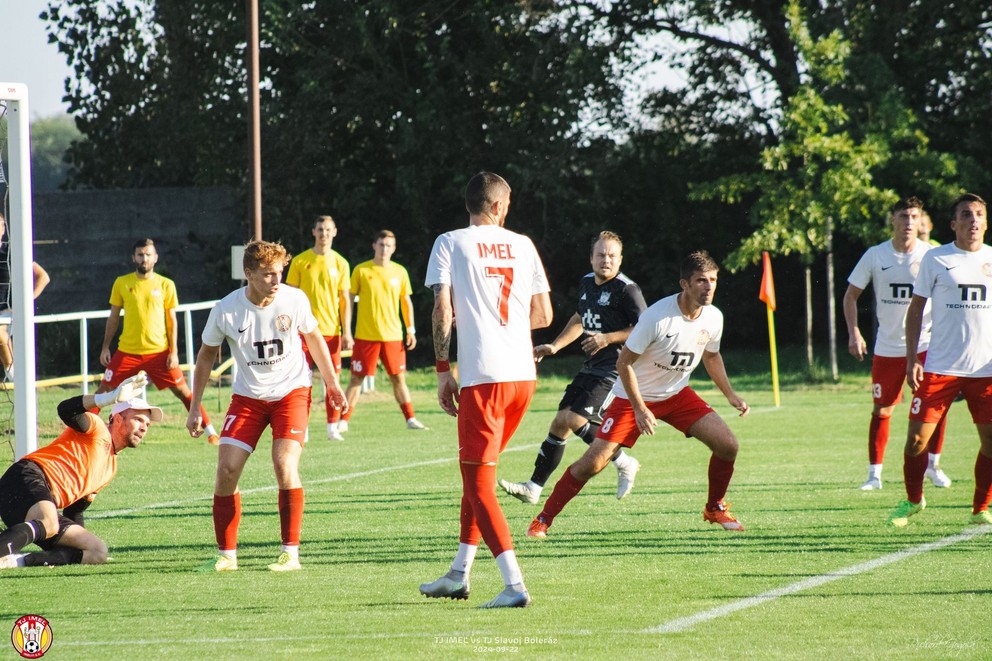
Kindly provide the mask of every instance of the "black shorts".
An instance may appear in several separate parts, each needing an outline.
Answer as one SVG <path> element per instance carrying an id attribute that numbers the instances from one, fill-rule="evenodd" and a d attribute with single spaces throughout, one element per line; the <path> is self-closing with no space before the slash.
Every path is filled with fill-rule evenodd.
<path id="1" fill-rule="evenodd" d="M 7 527 L 26 522 L 29 509 L 41 500 L 56 503 L 47 479 L 39 465 L 29 460 L 22 459 L 10 466 L 0 479 L 0 518 Z M 69 525 L 76 525 L 74 521 L 59 513 L 59 532 L 55 535 L 36 544 L 47 551 L 56 545 Z"/>
<path id="2" fill-rule="evenodd" d="M 587 374 L 579 373 L 567 387 L 559 404 L 559 410 L 569 409 L 579 415 L 596 424 L 602 424 L 601 414 L 613 398 L 611 394 L 615 379 Z"/>

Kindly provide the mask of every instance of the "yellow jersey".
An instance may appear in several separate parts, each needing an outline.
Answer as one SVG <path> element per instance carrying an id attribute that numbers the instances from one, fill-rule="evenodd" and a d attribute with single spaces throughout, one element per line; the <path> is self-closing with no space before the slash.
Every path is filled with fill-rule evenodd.
<path id="1" fill-rule="evenodd" d="M 357 265 L 353 270 L 351 280 L 351 294 L 359 298 L 357 302 L 355 339 L 374 341 L 402 341 L 405 337 L 405 331 L 400 315 L 400 299 L 413 293 L 407 270 L 395 262 L 391 262 L 385 266 L 377 266 L 372 259 Z"/>
<path id="2" fill-rule="evenodd" d="M 52 443 L 23 457 L 37 464 L 45 474 L 58 508 L 62 509 L 74 503 L 83 497 L 100 492 L 113 478 L 117 469 L 116 456 L 113 452 L 110 433 L 105 423 L 96 414 L 86 413 L 90 420 L 89 432 L 82 433 L 70 428 L 65 429 Z"/>
<path id="3" fill-rule="evenodd" d="M 333 250 L 327 256 L 315 253 L 311 248 L 294 257 L 291 263 L 284 283 L 301 289 L 310 301 L 312 311 L 318 322 L 318 329 L 323 336 L 330 337 L 341 335 L 340 300 L 350 288 L 350 266 L 343 256 Z"/>
<path id="4" fill-rule="evenodd" d="M 136 272 L 119 277 L 115 280 L 110 297 L 110 304 L 122 308 L 125 314 L 122 333 L 118 342 L 118 350 L 127 353 L 141 355 L 159 353 L 169 349 L 166 321 L 166 312 L 177 307 L 178 301 L 174 282 L 166 277 L 153 273 L 146 279 L 138 279 Z"/>

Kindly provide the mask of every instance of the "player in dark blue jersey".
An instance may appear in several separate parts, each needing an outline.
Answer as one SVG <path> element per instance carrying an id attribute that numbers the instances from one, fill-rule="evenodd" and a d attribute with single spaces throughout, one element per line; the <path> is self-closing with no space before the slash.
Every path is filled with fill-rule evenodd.
<path id="1" fill-rule="evenodd" d="M 606 407 L 611 390 L 617 378 L 616 362 L 623 345 L 646 305 L 642 292 L 637 284 L 619 271 L 622 261 L 622 240 L 613 232 L 603 231 L 593 241 L 590 261 L 593 271 L 582 278 L 577 309 L 554 342 L 534 347 L 535 360 L 539 362 L 579 339 L 586 358 L 582 368 L 566 388 L 557 414 L 539 451 L 532 476 L 528 482 L 513 483 L 500 478 L 499 484 L 508 493 L 526 503 L 536 504 L 546 482 L 561 462 L 569 436 L 574 433 L 590 445 L 601 422 L 600 411 Z M 618 472 L 617 498 L 621 499 L 630 493 L 640 463 L 622 450 L 613 460 Z"/>

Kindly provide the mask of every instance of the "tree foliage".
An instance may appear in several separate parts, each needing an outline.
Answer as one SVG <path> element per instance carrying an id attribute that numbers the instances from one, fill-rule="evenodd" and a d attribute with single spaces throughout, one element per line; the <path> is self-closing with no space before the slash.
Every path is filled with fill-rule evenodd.
<path id="1" fill-rule="evenodd" d="M 616 89 L 607 77 L 610 53 L 585 38 L 567 15 L 557 15 L 551 3 L 480 0 L 473 2 L 299 2 L 264 0 L 260 3 L 263 179 L 267 236 L 294 235 L 316 211 L 329 209 L 372 225 L 428 233 L 461 219 L 459 188 L 476 169 L 490 167 L 525 185 L 521 192 L 542 199 L 573 169 L 572 157 L 580 138 L 575 128 L 593 98 L 608 101 Z M 244 18 L 238 5 L 195 0 L 97 2 L 72 0 L 48 8 L 53 34 L 76 67 L 78 81 L 67 90 L 87 141 L 73 147 L 74 183 L 91 186 L 242 184 L 245 159 Z"/>
<path id="2" fill-rule="evenodd" d="M 796 254 L 808 265 L 817 254 L 827 251 L 830 232 L 835 227 L 862 241 L 875 239 L 878 234 L 878 220 L 898 197 L 898 193 L 878 187 L 872 172 L 891 157 L 887 133 L 872 133 L 857 141 L 848 129 L 849 117 L 843 105 L 827 103 L 819 91 L 838 85 L 845 79 L 849 47 L 837 30 L 816 42 L 810 37 L 803 14 L 796 3 L 788 8 L 791 35 L 807 71 L 799 87 L 786 103 L 778 144 L 763 150 L 760 171 L 741 175 L 730 175 L 710 184 L 698 187 L 695 194 L 702 199 L 718 198 L 728 203 L 737 203 L 747 194 L 755 192 L 759 195 L 751 211 L 753 221 L 758 227 L 728 259 L 731 268 L 757 263 L 763 250 L 784 255 Z M 909 128 L 899 127 L 905 134 Z"/>
<path id="3" fill-rule="evenodd" d="M 396 0 L 260 0 L 264 233 L 297 248 L 309 244 L 308 219 L 317 212 L 331 212 L 343 227 L 338 242 L 351 257 L 367 252 L 370 232 L 387 226 L 400 236 L 397 259 L 418 270 L 435 233 L 464 223 L 460 190 L 471 173 L 485 167 L 504 173 L 515 187 L 511 224 L 534 237 L 550 266 L 559 302 L 569 302 L 576 274 L 587 266 L 588 236 L 605 227 L 625 235 L 626 269 L 652 294 L 668 293 L 676 279 L 674 264 L 690 249 L 705 248 L 734 267 L 745 267 L 764 249 L 794 256 L 805 269 L 826 249 L 826 222 L 859 249 L 881 238 L 888 204 L 897 196 L 916 194 L 938 209 L 963 188 L 982 192 L 992 170 L 991 125 L 984 121 L 992 88 L 992 9 L 986 0 L 962 0 L 949 7 L 915 0 L 813 2 L 809 0 L 425 0 L 419 3 Z M 217 185 L 246 189 L 245 29 L 242 4 L 197 0 L 52 0 L 47 12 L 52 36 L 75 69 L 66 92 L 84 138 L 71 147 L 71 185 L 98 187 Z M 644 78 L 643 64 L 653 56 L 675 71 L 681 83 L 661 87 L 625 115 L 624 91 Z"/>
<path id="4" fill-rule="evenodd" d="M 31 152 L 32 186 L 35 191 L 49 191 L 58 189 L 65 183 L 68 177 L 69 166 L 65 159 L 66 153 L 72 143 L 81 139 L 81 134 L 70 116 L 64 114 L 33 120 L 31 124 Z"/>

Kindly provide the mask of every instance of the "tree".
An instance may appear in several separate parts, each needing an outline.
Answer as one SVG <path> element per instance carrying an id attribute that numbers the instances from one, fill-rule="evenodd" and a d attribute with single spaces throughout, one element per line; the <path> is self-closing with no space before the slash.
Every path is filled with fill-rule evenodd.
<path id="1" fill-rule="evenodd" d="M 65 159 L 67 151 L 74 140 L 79 140 L 81 135 L 71 117 L 63 114 L 34 120 L 31 124 L 31 140 L 32 186 L 35 191 L 48 191 L 57 189 L 63 185 L 67 179 L 69 166 Z"/>
<path id="2" fill-rule="evenodd" d="M 729 258 L 731 269 L 759 262 L 763 250 L 782 255 L 797 254 L 803 262 L 806 279 L 807 359 L 812 367 L 812 300 L 810 271 L 813 257 L 823 252 L 827 256 L 828 323 L 832 377 L 837 378 L 835 299 L 833 259 L 834 235 L 838 230 L 857 240 L 879 240 L 882 226 L 877 221 L 900 196 L 895 191 L 878 186 L 874 173 L 891 159 L 893 137 L 905 141 L 917 135 L 916 153 L 926 155 L 925 142 L 914 130 L 912 114 L 902 114 L 903 124 L 891 127 L 886 121 L 887 131 L 872 131 L 871 121 L 861 141 L 852 136 L 849 114 L 841 104 L 828 104 L 819 90 L 829 91 L 846 80 L 849 45 L 837 31 L 814 42 L 806 26 L 806 19 L 795 1 L 788 8 L 791 35 L 808 72 L 803 75 L 800 86 L 787 102 L 778 145 L 764 149 L 759 173 L 731 175 L 698 188 L 695 194 L 701 199 L 718 198 L 729 203 L 738 203 L 744 194 L 756 192 L 760 195 L 751 209 L 757 229 Z"/>
<path id="3" fill-rule="evenodd" d="M 581 127 L 608 120 L 622 96 L 611 76 L 617 53 L 586 30 L 575 12 L 560 10 L 551 0 L 443 0 L 370 2 L 263 0 L 259 8 L 264 236 L 298 246 L 309 244 L 309 219 L 318 213 L 332 213 L 341 229 L 340 246 L 351 255 L 370 254 L 371 233 L 386 226 L 398 234 L 398 259 L 416 272 L 422 269 L 435 234 L 466 222 L 461 193 L 470 176 L 483 168 L 501 172 L 514 186 L 513 224 L 528 231 L 551 259 L 571 249 L 559 240 L 559 227 L 586 228 L 594 221 L 575 217 L 571 199 L 589 175 L 588 154 L 599 154 Z M 225 185 L 244 190 L 246 160 L 244 26 L 240 5 L 199 0 L 69 0 L 50 4 L 47 14 L 52 36 L 74 67 L 77 79 L 68 81 L 67 93 L 85 138 L 70 149 L 73 186 L 118 187 Z"/>

